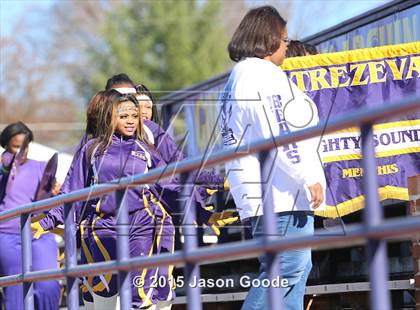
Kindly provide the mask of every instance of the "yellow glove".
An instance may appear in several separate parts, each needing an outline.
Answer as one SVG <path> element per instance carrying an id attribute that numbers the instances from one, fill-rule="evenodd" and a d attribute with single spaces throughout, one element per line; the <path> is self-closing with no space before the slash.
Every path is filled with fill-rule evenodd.
<path id="1" fill-rule="evenodd" d="M 237 212 L 235 211 L 224 211 L 222 212 L 217 212 L 215 213 L 209 218 L 208 223 L 211 224 L 211 228 L 218 237 L 220 234 L 220 228 L 238 221 L 239 217 L 237 216 L 232 216 Z"/>
<path id="2" fill-rule="evenodd" d="M 227 178 L 226 177 L 224 178 L 223 189 L 225 191 L 229 191 L 230 188 L 229 185 Z M 210 196 L 211 196 L 219 190 L 207 189 L 206 190 L 207 194 Z"/>
<path id="3" fill-rule="evenodd" d="M 218 191 L 216 190 L 210 189 L 206 189 L 207 194 L 210 196 L 211 196 Z"/>
<path id="4" fill-rule="evenodd" d="M 208 204 L 203 208 L 207 211 L 213 211 L 214 209 L 214 205 L 210 204 Z"/>
<path id="5" fill-rule="evenodd" d="M 63 263 L 64 263 L 65 259 L 65 253 L 64 252 L 58 256 L 58 262 Z"/>
<path id="6" fill-rule="evenodd" d="M 229 191 L 230 189 L 228 180 L 225 176 L 224 185 L 223 183 L 224 187 L 224 191 Z"/>
<path id="7" fill-rule="evenodd" d="M 47 231 L 45 231 L 42 226 L 41 226 L 39 222 L 36 222 L 31 224 L 31 229 L 34 234 L 33 238 L 35 239 L 39 239 L 41 235 L 42 235 L 49 232 Z"/>
<path id="8" fill-rule="evenodd" d="M 59 265 L 60 268 L 63 268 L 65 265 L 65 254 L 64 252 L 61 254 L 59 254 L 57 261 Z"/>

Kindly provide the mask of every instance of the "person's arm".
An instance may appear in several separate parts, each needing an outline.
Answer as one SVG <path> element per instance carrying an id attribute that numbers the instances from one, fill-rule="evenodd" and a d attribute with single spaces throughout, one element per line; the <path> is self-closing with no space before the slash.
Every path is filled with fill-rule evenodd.
<path id="1" fill-rule="evenodd" d="M 87 145 L 81 151 L 77 153 L 73 159 L 71 166 L 60 190 L 60 194 L 66 194 L 76 190 L 81 189 L 88 185 L 88 181 L 90 173 L 90 162 L 87 156 Z M 44 230 L 50 230 L 59 225 L 64 224 L 64 206 L 60 206 L 49 211 L 44 218 L 39 221 L 39 223 Z M 73 208 L 75 208 L 76 216 L 79 215 L 80 216 L 81 209 L 85 202 L 80 201 L 73 203 Z"/>
<path id="2" fill-rule="evenodd" d="M 206 188 L 206 189 L 223 191 L 224 190 L 224 186 L 225 178 L 222 176 L 218 174 L 213 171 L 203 169 L 203 170 L 198 171 L 198 170 L 193 171 L 193 179 L 195 184 L 200 185 Z"/>
<path id="3" fill-rule="evenodd" d="M 178 146 L 173 138 L 158 125 L 150 121 L 145 121 L 145 125 L 149 128 L 153 135 L 154 140 L 154 144 L 159 154 L 163 160 L 167 164 L 183 160 L 187 157 Z M 223 190 L 224 186 L 224 177 L 217 174 L 212 171 L 203 169 L 201 170 L 194 170 L 191 177 L 195 184 L 201 185 L 207 188 L 212 189 L 219 190 Z"/>

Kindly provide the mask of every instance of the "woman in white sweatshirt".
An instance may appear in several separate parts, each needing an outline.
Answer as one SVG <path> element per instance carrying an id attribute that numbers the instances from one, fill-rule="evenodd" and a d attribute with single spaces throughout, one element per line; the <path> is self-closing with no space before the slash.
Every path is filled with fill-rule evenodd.
<path id="1" fill-rule="evenodd" d="M 236 30 L 228 46 L 230 58 L 237 63 L 234 67 L 220 99 L 221 119 L 221 131 L 224 147 L 232 148 L 245 145 L 262 138 L 271 138 L 318 124 L 318 113 L 315 105 L 286 75 L 279 66 L 284 60 L 288 43 L 286 22 L 272 6 L 263 6 L 249 11 Z M 273 208 L 275 213 L 278 236 L 283 238 L 298 235 L 313 235 L 313 210 L 321 205 L 324 199 L 325 177 L 317 151 L 319 139 L 309 139 L 304 141 L 274 148 L 268 154 L 266 161 L 262 164 L 258 154 L 252 154 L 226 163 L 226 172 L 234 200 L 242 220 L 248 220 L 252 223 L 253 237 L 258 238 L 263 234 L 262 223 L 263 206 Z M 287 279 L 288 285 L 283 290 L 283 305 L 285 309 L 302 309 L 306 281 L 312 266 L 310 248 L 282 252 L 278 254 L 280 272 L 283 279 Z M 252 287 L 241 309 L 268 309 L 267 298 L 268 289 L 263 287 Z M 267 278 L 265 258 L 260 257 L 261 269 L 260 279 Z"/>

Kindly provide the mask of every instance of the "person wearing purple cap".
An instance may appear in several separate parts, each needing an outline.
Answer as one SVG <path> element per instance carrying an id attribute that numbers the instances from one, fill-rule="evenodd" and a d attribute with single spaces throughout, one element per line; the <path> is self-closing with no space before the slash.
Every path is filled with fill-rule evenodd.
<path id="1" fill-rule="evenodd" d="M 33 133 L 24 123 L 18 122 L 9 125 L 3 130 L 0 136 L 0 145 L 6 149 L 1 157 L 0 183 L 2 195 L 0 199 L 0 212 L 8 210 L 35 201 L 42 177 L 47 163 L 26 158 L 27 149 L 23 150 L 22 159 L 16 156 L 24 141 L 26 135 L 29 142 L 33 140 Z M 0 221 L 0 277 L 22 273 L 20 219 L 18 217 L 7 221 Z M 32 239 L 32 271 L 58 268 L 57 258 L 58 247 L 53 234 L 49 232 L 38 239 Z M 58 281 L 43 281 L 34 283 L 34 289 L 35 305 L 37 309 L 59 309 L 60 287 Z M 4 287 L 4 302 L 6 310 L 11 309 L 24 309 L 22 285 Z"/>

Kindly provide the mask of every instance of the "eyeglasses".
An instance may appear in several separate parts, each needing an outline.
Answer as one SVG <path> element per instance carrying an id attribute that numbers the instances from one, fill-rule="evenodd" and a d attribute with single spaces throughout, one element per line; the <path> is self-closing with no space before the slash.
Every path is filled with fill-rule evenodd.
<path id="1" fill-rule="evenodd" d="M 286 44 L 287 47 L 290 43 L 291 41 L 291 39 L 287 38 L 286 38 L 281 40 Z"/>

